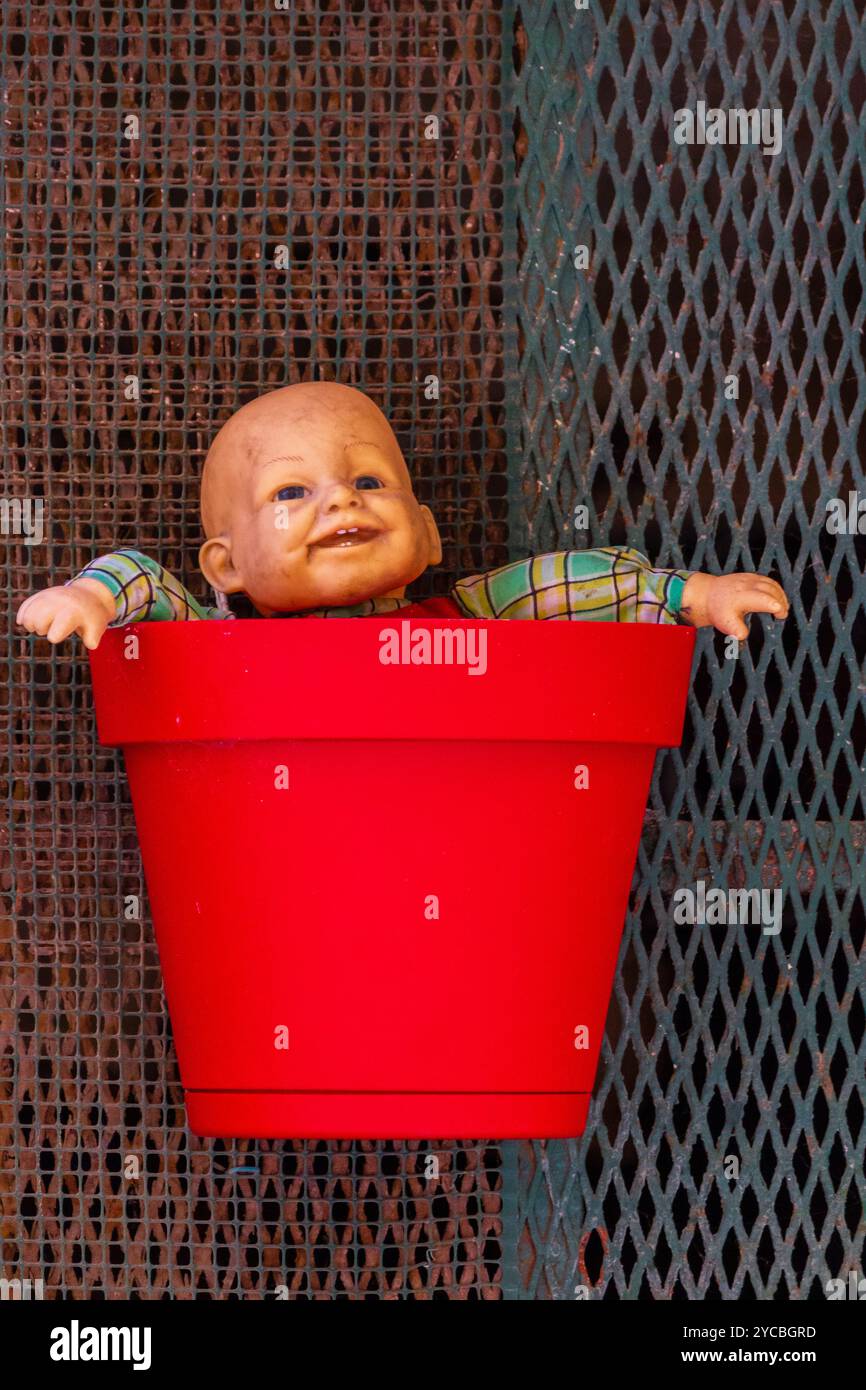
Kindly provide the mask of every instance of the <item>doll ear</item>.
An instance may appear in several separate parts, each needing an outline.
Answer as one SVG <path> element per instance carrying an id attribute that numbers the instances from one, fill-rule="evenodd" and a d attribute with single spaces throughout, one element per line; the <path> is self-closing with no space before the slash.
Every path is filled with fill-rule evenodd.
<path id="1" fill-rule="evenodd" d="M 212 589 L 226 594 L 240 592 L 243 586 L 241 578 L 232 561 L 230 544 L 226 538 L 218 537 L 207 540 L 199 550 L 199 567 Z"/>
<path id="2" fill-rule="evenodd" d="M 434 565 L 439 564 L 442 559 L 442 545 L 436 521 L 429 507 L 422 504 L 421 509 L 427 530 L 430 553 L 429 564 Z"/>

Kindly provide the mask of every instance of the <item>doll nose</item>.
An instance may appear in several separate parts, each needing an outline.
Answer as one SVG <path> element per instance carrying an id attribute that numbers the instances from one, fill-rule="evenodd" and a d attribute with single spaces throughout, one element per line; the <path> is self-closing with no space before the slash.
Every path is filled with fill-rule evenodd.
<path id="1" fill-rule="evenodd" d="M 347 506 L 357 507 L 361 504 L 357 492 L 346 483 L 341 481 L 332 485 L 324 504 L 323 510 L 328 513 L 345 510 Z"/>

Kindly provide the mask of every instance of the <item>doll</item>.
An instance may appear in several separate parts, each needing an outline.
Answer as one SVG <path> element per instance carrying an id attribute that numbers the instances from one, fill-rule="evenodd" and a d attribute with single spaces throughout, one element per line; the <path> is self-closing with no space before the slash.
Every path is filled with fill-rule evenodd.
<path id="1" fill-rule="evenodd" d="M 383 413 L 359 390 L 335 383 L 316 382 L 281 387 L 244 405 L 220 428 L 207 455 L 202 476 L 201 509 L 205 540 L 199 552 L 200 569 L 225 606 L 204 606 L 156 561 L 132 549 L 96 558 L 68 583 L 44 589 L 23 600 L 16 618 L 21 627 L 56 643 L 77 632 L 88 648 L 96 648 L 105 629 L 138 620 L 233 618 L 222 595 L 245 594 L 259 616 L 363 617 L 399 611 L 401 618 L 424 617 L 629 621 L 710 626 L 739 639 L 747 638 L 746 614 L 762 611 L 784 619 L 789 605 L 780 584 L 756 574 L 719 575 L 655 568 L 636 549 L 611 547 L 545 554 L 458 581 L 449 597 L 412 602 L 405 589 L 443 555 L 439 533 L 431 510 L 417 501 L 400 447 Z"/>

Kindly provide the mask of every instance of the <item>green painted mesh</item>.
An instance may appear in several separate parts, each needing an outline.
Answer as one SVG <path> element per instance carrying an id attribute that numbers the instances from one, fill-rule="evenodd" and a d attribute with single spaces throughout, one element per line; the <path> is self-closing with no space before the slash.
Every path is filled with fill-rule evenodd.
<path id="1" fill-rule="evenodd" d="M 526 550 L 596 542 L 634 544 L 660 563 L 711 570 L 758 569 L 781 580 L 793 603 L 784 631 L 756 618 L 739 659 L 725 660 L 723 637 L 702 633 L 683 747 L 658 759 L 588 1135 L 578 1143 L 524 1144 L 519 1155 L 520 1267 L 530 1298 L 568 1298 L 579 1285 L 613 1298 L 822 1298 L 826 1279 L 866 1265 L 863 1098 L 864 1036 L 864 536 L 828 534 L 826 502 L 854 491 L 866 501 L 863 200 L 866 19 L 857 4 L 800 0 L 655 4 L 618 0 L 577 12 L 571 0 L 517 7 L 515 89 L 517 262 L 514 337 L 519 360 L 518 452 L 524 466 L 513 526 Z M 772 158 L 746 146 L 679 146 L 672 141 L 673 111 L 704 98 L 710 107 L 782 108 L 785 132 L 781 153 Z M 775 937 L 754 926 L 674 927 L 672 893 L 702 879 L 711 885 L 782 890 L 784 924 Z M 578 503 L 589 507 L 590 531 L 576 537 L 571 522 Z M 589 270 L 574 269 L 578 244 L 590 248 Z M 724 377 L 739 380 L 739 400 L 725 399 Z M 725 1175 L 725 1156 L 739 1159 L 739 1177 Z"/>

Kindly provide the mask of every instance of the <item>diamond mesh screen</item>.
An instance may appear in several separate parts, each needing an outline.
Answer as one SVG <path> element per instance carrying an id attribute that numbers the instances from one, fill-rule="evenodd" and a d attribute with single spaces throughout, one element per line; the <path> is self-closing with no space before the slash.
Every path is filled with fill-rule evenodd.
<path id="1" fill-rule="evenodd" d="M 759 569 L 780 579 L 793 601 L 783 630 L 757 619 L 738 659 L 726 659 L 723 638 L 702 634 L 683 748 L 659 758 L 587 1137 L 579 1143 L 523 1144 L 519 1157 L 520 1269 L 529 1297 L 639 1298 L 823 1298 L 826 1279 L 866 1267 L 864 1148 L 864 806 L 864 536 L 827 533 L 827 501 L 866 493 L 864 474 L 863 224 L 866 17 L 848 0 L 674 0 L 670 3 L 549 1 L 515 8 L 516 263 L 505 274 L 519 286 L 515 348 L 521 364 L 517 429 L 523 493 L 514 499 L 514 533 L 526 550 L 604 542 L 634 544 L 660 563 L 712 570 Z M 674 926 L 671 896 L 696 882 L 782 890 L 785 914 L 776 937 L 755 926 Z M 709 108 L 781 108 L 785 135 L 776 157 L 745 146 L 676 145 L 673 112 L 703 99 Z M 574 535 L 575 505 L 589 506 L 590 530 Z M 574 264 L 578 245 L 589 248 L 588 269 Z M 739 398 L 725 398 L 727 375 L 739 382 Z"/>
<path id="2" fill-rule="evenodd" d="M 144 897 L 136 835 L 119 758 L 95 744 L 87 667 L 79 654 L 8 635 L 12 616 L 26 592 L 65 579 L 95 553 L 134 543 L 195 585 L 200 462 L 216 427 L 237 406 L 270 386 L 319 377 L 361 385 L 387 412 L 444 534 L 445 562 L 436 582 L 508 559 L 501 324 L 502 190 L 500 119 L 501 19 L 485 0 L 448 0 L 430 10 L 409 0 L 293 0 L 289 10 L 228 0 L 110 4 L 5 5 L 2 110 L 6 264 L 2 310 L 4 498 L 44 498 L 45 542 L 30 546 L 12 532 L 0 537 L 7 605 L 2 669 L 3 791 L 9 816 L 3 829 L 0 1121 L 3 1277 L 44 1279 L 46 1297 L 257 1297 L 285 1287 L 290 1297 L 500 1297 L 502 1292 L 503 1156 L 484 1142 L 220 1144 L 188 1136 L 149 920 L 126 919 L 127 896 Z M 439 139 L 427 139 L 427 115 L 439 116 Z"/>

